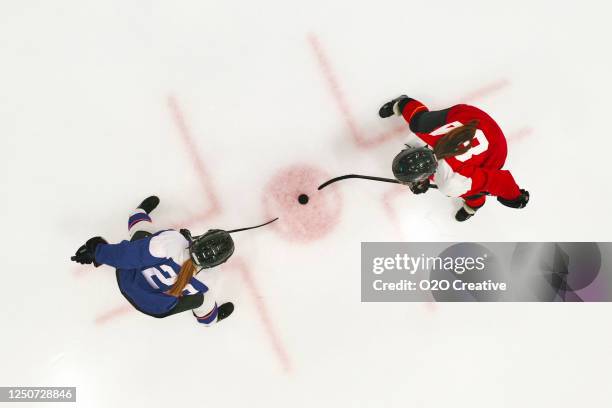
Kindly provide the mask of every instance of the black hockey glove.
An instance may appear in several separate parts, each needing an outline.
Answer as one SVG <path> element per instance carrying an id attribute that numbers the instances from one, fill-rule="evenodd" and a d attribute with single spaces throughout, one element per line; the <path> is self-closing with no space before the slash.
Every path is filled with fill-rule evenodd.
<path id="1" fill-rule="evenodd" d="M 429 178 L 425 180 L 417 183 L 413 183 L 409 184 L 409 187 L 411 191 L 415 194 L 421 194 L 427 192 L 430 187 L 430 183 Z"/>
<path id="2" fill-rule="evenodd" d="M 94 237 L 90 239 L 76 251 L 75 255 L 71 257 L 71 260 L 81 264 L 92 264 L 92 262 L 96 268 L 101 265 L 95 261 L 95 253 L 96 247 L 100 244 L 107 244 L 107 241 L 100 237 Z"/>
<path id="3" fill-rule="evenodd" d="M 193 241 L 193 238 L 191 233 L 190 230 L 186 229 L 180 229 L 179 231 L 182 236 L 190 243 Z"/>
<path id="4" fill-rule="evenodd" d="M 528 204 L 530 196 L 528 191 L 521 189 L 521 193 L 517 199 L 511 200 L 504 199 L 500 197 L 497 197 L 497 200 L 502 204 L 508 207 L 514 208 L 518 209 L 523 208 Z"/>

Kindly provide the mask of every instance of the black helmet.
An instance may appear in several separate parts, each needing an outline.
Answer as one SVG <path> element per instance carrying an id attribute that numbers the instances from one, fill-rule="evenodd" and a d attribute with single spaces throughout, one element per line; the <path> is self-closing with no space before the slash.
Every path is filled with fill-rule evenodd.
<path id="1" fill-rule="evenodd" d="M 230 258 L 233 253 L 235 248 L 233 240 L 230 235 L 230 233 L 242 231 L 260 227 L 268 224 L 277 220 L 278 218 L 257 226 L 238 229 L 228 231 L 216 229 L 209 230 L 205 234 L 193 237 L 188 229 L 181 229 L 180 232 L 189 242 L 190 256 L 194 263 L 201 268 L 211 268 L 224 263 Z"/>
<path id="2" fill-rule="evenodd" d="M 392 170 L 395 176 L 399 181 L 412 183 L 422 181 L 426 179 L 436 171 L 438 163 L 433 151 L 426 147 L 414 147 L 408 146 L 398 154 L 394 159 L 392 165 Z"/>
<path id="3" fill-rule="evenodd" d="M 233 253 L 235 248 L 234 243 L 230 235 L 227 231 L 214 229 L 208 231 L 204 234 L 196 237 L 190 244 L 190 254 L 191 258 L 196 265 L 202 268 L 211 268 L 219 265 L 227 261 Z"/>

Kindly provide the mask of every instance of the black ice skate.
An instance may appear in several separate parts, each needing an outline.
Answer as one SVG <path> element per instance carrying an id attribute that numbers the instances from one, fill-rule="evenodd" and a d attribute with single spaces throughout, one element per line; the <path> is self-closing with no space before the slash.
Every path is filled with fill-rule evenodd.
<path id="1" fill-rule="evenodd" d="M 405 95 L 402 95 L 384 104 L 379 110 L 379 116 L 382 118 L 386 118 L 391 116 L 394 115 L 394 107 L 395 103 L 401 100 L 409 98 Z"/>
<path id="2" fill-rule="evenodd" d="M 157 207 L 160 202 L 160 199 L 156 196 L 150 196 L 143 200 L 139 206 L 137 208 L 144 210 L 147 214 L 149 214 Z"/>
<path id="3" fill-rule="evenodd" d="M 218 311 L 217 320 L 218 322 L 226 318 L 231 315 L 234 309 L 234 307 L 233 303 L 229 302 L 227 302 L 218 307 Z"/>
<path id="4" fill-rule="evenodd" d="M 476 209 L 470 209 L 473 211 L 467 211 L 465 207 L 461 207 L 457 212 L 455 216 L 455 219 L 460 222 L 466 221 L 467 220 L 472 217 L 475 213 Z"/>

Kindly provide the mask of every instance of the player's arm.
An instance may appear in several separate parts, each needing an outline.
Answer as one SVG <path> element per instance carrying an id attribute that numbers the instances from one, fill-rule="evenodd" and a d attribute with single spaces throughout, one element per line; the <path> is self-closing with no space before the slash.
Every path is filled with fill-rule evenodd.
<path id="1" fill-rule="evenodd" d="M 104 239 L 100 237 L 94 237 L 90 239 L 77 250 L 71 260 L 83 264 L 93 264 L 97 267 L 104 264 L 121 269 L 128 269 L 154 266 L 164 259 L 168 257 L 164 248 L 164 242 L 157 236 L 153 236 L 133 241 L 123 241 L 117 244 L 110 244 Z"/>
<path id="2" fill-rule="evenodd" d="M 105 241 L 92 250 L 94 265 L 105 264 L 116 268 L 123 269 L 140 268 L 153 266 L 158 264 L 163 260 L 169 258 L 176 258 L 185 248 L 187 243 L 184 237 L 177 231 L 171 230 L 167 230 L 153 236 L 133 241 L 123 241 L 118 244 L 107 244 Z"/>
<path id="3" fill-rule="evenodd" d="M 378 114 L 384 118 L 393 115 L 402 116 L 408 123 L 412 132 L 417 133 L 429 133 L 447 123 L 447 117 L 451 108 L 438 111 L 431 111 L 422 103 L 415 99 L 403 95 L 382 106 Z"/>
<path id="4" fill-rule="evenodd" d="M 123 241 L 117 244 L 103 244 L 97 245 L 94 252 L 95 262 L 99 264 L 105 264 L 120 269 L 129 269 L 147 267 L 155 265 L 162 261 L 164 257 L 155 256 L 150 252 L 151 241 L 156 237 L 148 237 L 134 241 Z"/>

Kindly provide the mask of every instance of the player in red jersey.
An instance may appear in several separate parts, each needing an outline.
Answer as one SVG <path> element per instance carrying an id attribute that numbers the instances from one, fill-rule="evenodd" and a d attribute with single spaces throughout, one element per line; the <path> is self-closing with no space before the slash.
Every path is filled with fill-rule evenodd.
<path id="1" fill-rule="evenodd" d="M 414 147 L 408 146 L 395 157 L 392 167 L 395 177 L 403 183 L 408 184 L 415 195 L 429 190 L 430 181 L 435 182 L 440 191 L 450 197 L 461 197 L 464 201 L 464 206 L 455 215 L 456 221 L 465 221 L 485 204 L 486 195 L 496 196 L 500 203 L 513 208 L 524 208 L 529 200 L 529 192 L 519 188 L 509 170 L 502 170 L 507 154 L 507 146 L 505 137 L 497 124 L 488 114 L 473 106 L 461 104 L 439 111 L 431 111 L 419 101 L 403 95 L 385 104 L 380 108 L 379 115 L 384 118 L 394 115 L 401 116 L 409 123 L 410 129 L 428 146 L 422 147 Z"/>

